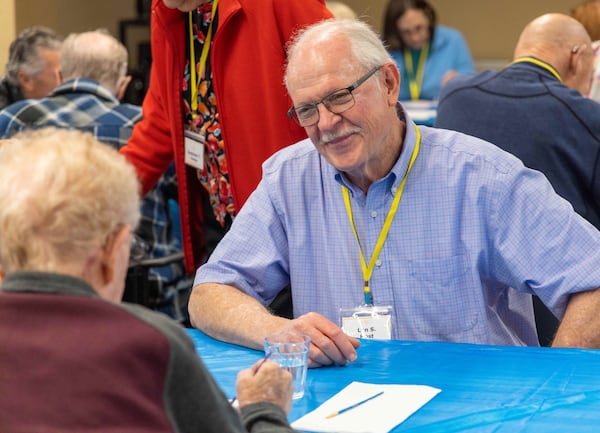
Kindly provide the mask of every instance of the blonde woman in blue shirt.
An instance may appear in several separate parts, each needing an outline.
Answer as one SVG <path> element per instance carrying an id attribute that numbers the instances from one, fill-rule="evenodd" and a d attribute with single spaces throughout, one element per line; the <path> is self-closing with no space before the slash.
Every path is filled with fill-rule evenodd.
<path id="1" fill-rule="evenodd" d="M 468 47 L 461 33 L 453 28 L 438 25 L 435 10 L 425 0 L 390 0 L 387 6 L 385 15 L 383 36 L 389 50 L 401 73 L 401 83 L 399 100 L 436 100 L 444 83 L 458 74 L 475 72 L 473 61 Z"/>

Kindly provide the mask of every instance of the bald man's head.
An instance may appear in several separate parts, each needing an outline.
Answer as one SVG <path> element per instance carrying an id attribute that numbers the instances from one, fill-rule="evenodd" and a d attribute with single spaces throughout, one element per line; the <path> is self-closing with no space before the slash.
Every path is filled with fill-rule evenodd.
<path id="1" fill-rule="evenodd" d="M 515 50 L 515 57 L 520 57 L 536 50 L 553 51 L 565 49 L 569 51 L 576 45 L 587 44 L 592 43 L 585 29 L 578 21 L 567 15 L 555 13 L 540 16 L 529 23 L 525 28 L 521 34 Z"/>
<path id="2" fill-rule="evenodd" d="M 593 54 L 591 46 L 591 40 L 585 28 L 576 20 L 568 15 L 556 13 L 551 13 L 540 16 L 529 23 L 520 35 L 514 54 L 515 59 L 528 56 L 533 56 L 549 64 L 555 68 L 563 80 L 564 84 L 579 91 L 583 94 L 587 94 L 591 83 L 593 67 Z"/>

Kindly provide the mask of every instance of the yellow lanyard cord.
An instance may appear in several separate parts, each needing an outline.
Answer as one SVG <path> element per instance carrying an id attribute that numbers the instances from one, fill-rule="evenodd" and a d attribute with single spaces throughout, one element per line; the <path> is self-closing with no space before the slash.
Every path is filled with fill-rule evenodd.
<path id="1" fill-rule="evenodd" d="M 552 66 L 533 57 L 526 56 L 526 57 L 519 58 L 512 62 L 514 63 L 512 64 L 524 62 L 528 63 L 532 63 L 537 65 L 548 71 L 554 76 L 561 82 L 562 82 L 562 80 L 559 74 Z"/>
<path id="2" fill-rule="evenodd" d="M 190 54 L 190 79 L 191 95 L 190 99 L 192 115 L 193 119 L 197 116 L 198 102 L 198 90 L 203 76 L 212 38 L 212 28 L 218 2 L 218 0 L 214 0 L 211 13 L 211 20 L 203 46 L 200 61 L 200 69 L 198 72 L 198 77 L 196 77 L 196 60 L 194 44 L 193 11 L 189 11 L 189 20 Z"/>
<path id="3" fill-rule="evenodd" d="M 429 51 L 429 41 L 423 47 L 419 55 L 417 70 L 415 75 L 410 49 L 406 48 L 404 50 L 405 67 L 406 67 L 409 84 L 410 95 L 412 100 L 417 100 L 419 99 L 423 81 L 425 63 L 427 59 Z"/>
<path id="4" fill-rule="evenodd" d="M 364 279 L 364 295 L 365 305 L 373 305 L 373 298 L 369 286 L 369 282 L 373 272 L 375 264 L 384 244 L 399 204 L 408 175 L 416 159 L 420 145 L 420 132 L 415 124 L 416 137 L 416 141 L 414 149 L 405 174 L 400 184 L 384 223 L 368 266 L 367 267 L 363 252 L 355 225 L 352 211 L 348 189 L 342 185 L 342 189 L 344 201 L 347 213 L 353 232 L 358 244 L 362 270 Z"/>

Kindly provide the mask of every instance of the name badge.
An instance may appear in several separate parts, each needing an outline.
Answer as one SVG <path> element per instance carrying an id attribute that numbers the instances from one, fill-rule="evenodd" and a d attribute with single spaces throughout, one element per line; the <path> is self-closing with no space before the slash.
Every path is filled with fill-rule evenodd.
<path id="1" fill-rule="evenodd" d="M 185 163 L 190 166 L 200 170 L 204 170 L 204 158 L 205 140 L 204 136 L 193 131 L 189 130 L 184 130 Z"/>
<path id="2" fill-rule="evenodd" d="M 340 309 L 340 318 L 342 330 L 347 334 L 356 338 L 380 340 L 391 340 L 392 314 L 393 309 L 392 306 L 374 306 L 364 305 L 354 308 L 344 308 Z"/>

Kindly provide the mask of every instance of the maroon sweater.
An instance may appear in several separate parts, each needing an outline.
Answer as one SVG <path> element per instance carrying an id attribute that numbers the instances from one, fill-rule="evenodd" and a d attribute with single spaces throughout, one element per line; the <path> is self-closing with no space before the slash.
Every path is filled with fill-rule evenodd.
<path id="1" fill-rule="evenodd" d="M 241 416 L 231 407 L 197 355 L 192 342 L 180 326 L 165 316 L 136 305 L 110 303 L 100 299 L 91 287 L 81 280 L 69 276 L 46 273 L 21 272 L 8 275 L 0 287 L 0 433 L 126 432 L 245 432 L 247 424 L 253 432 L 292 431 L 283 412 L 275 405 L 264 403 L 249 406 Z"/>

